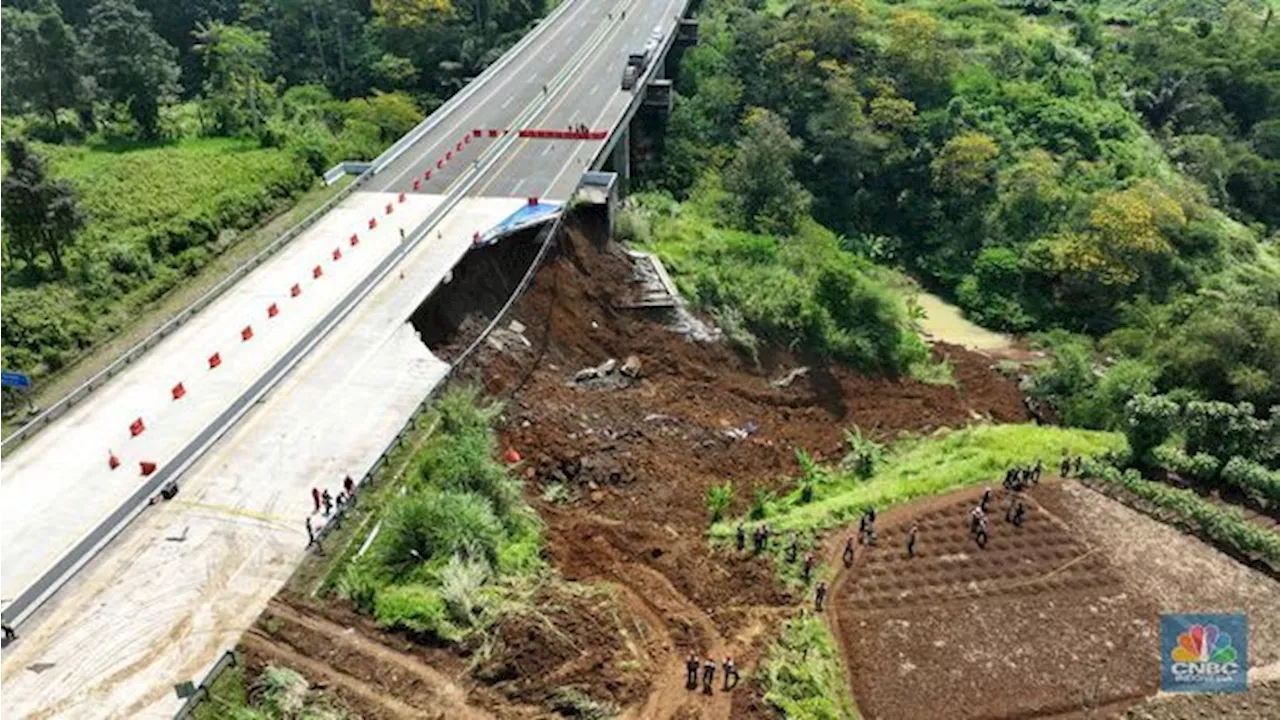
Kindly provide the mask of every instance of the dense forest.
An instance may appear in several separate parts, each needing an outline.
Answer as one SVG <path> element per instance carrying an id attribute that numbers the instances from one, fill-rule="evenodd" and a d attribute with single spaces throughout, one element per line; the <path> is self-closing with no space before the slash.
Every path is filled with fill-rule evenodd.
<path id="1" fill-rule="evenodd" d="M 4 166 L 3 339 L 5 367 L 42 378 L 56 372 L 135 320 L 139 312 L 195 274 L 257 224 L 294 204 L 335 161 L 373 158 L 514 43 L 547 8 L 542 0 L 30 0 L 2 1 Z"/>
<path id="2" fill-rule="evenodd" d="M 1218 401 L 1260 416 L 1280 400 L 1280 110 L 1280 20 L 1265 3 L 1196 1 L 1156 3 L 1115 1 L 873 0 L 707 0 L 700 13 L 700 43 L 682 59 L 675 110 L 659 130 L 659 147 L 641 173 L 648 188 L 733 228 L 786 238 L 815 220 L 835 233 L 845 251 L 905 270 L 955 302 L 984 326 L 1023 333 L 1055 351 L 1056 364 L 1037 375 L 1032 389 L 1072 424 L 1119 428 L 1131 397 L 1174 392 L 1174 402 Z M 640 204 L 661 205 L 651 194 Z"/>

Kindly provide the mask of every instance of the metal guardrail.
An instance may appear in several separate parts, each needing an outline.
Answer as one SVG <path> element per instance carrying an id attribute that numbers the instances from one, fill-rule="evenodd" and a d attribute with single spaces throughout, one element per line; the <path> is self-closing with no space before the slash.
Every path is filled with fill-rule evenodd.
<path id="1" fill-rule="evenodd" d="M 565 0 L 497 60 L 488 66 L 475 79 L 378 156 L 367 169 L 349 185 L 240 266 L 209 290 L 107 366 L 44 410 L 0 442 L 0 452 L 7 451 L 36 433 L 116 375 L 218 298 L 230 288 L 310 227 L 369 180 L 450 115 L 550 26 L 551 22 L 579 0 Z"/>
<path id="2" fill-rule="evenodd" d="M 196 689 L 195 693 L 188 697 L 174 716 L 174 720 L 186 720 L 194 715 L 194 711 L 209 695 L 209 688 L 228 667 L 238 664 L 234 650 L 227 650 L 203 677 Z"/>

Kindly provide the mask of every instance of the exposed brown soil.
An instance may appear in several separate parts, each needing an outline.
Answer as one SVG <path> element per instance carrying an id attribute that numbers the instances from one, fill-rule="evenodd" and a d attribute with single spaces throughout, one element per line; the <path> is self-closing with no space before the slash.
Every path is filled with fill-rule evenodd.
<path id="1" fill-rule="evenodd" d="M 1158 684 L 1156 615 L 1149 602 L 1127 589 L 1102 552 L 1088 544 L 1040 500 L 1058 502 L 1061 488 L 1046 482 L 1026 493 L 1030 509 L 1025 525 L 1018 529 L 1002 517 L 1010 499 L 998 491 L 990 508 L 990 542 L 981 549 L 969 534 L 969 511 L 978 501 L 981 489 L 967 490 L 897 509 L 878 521 L 880 540 L 875 548 L 861 548 L 853 567 L 835 585 L 833 622 L 844 650 L 856 698 L 865 718 L 909 718 L 933 716 L 937 708 L 949 708 L 948 717 L 1036 717 L 1105 707 L 1151 694 Z M 908 526 L 920 523 L 916 558 L 908 557 L 904 545 Z"/>

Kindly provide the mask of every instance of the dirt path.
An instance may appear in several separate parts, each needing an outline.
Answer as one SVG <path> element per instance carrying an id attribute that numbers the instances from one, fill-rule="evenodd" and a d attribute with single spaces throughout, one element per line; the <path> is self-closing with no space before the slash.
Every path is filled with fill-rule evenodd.
<path id="1" fill-rule="evenodd" d="M 262 658 L 303 672 L 312 683 L 335 691 L 340 695 L 356 701 L 361 714 L 374 720 L 404 718 L 444 719 L 445 715 L 426 711 L 409 705 L 356 678 L 336 670 L 328 664 L 299 653 L 287 645 L 276 642 L 259 631 L 251 630 L 242 637 L 241 644 L 248 651 Z"/>
<path id="2" fill-rule="evenodd" d="M 418 679 L 435 694 L 432 707 L 444 711 L 447 717 L 465 720 L 491 720 L 493 716 L 467 704 L 468 692 L 450 678 L 412 656 L 404 654 L 365 636 L 356 628 L 344 626 L 273 600 L 268 607 L 267 612 L 278 618 L 307 627 L 330 638 L 335 642 L 345 644 L 361 653 L 395 665 Z"/>

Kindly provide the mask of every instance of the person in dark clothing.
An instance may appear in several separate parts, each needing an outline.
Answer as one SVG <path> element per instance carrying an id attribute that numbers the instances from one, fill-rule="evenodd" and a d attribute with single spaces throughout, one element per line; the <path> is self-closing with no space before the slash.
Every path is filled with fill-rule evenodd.
<path id="1" fill-rule="evenodd" d="M 1026 506 L 1020 498 L 1016 502 L 1012 510 L 1012 514 L 1011 521 L 1014 526 L 1021 528 L 1025 521 L 1026 511 Z"/>
<path id="2" fill-rule="evenodd" d="M 687 680 L 686 684 L 687 688 L 691 690 L 697 688 L 698 679 L 699 661 L 695 653 L 690 653 L 686 661 Z"/>
<path id="3" fill-rule="evenodd" d="M 344 479 L 343 484 L 344 490 L 349 497 L 354 496 L 355 487 L 355 483 L 353 479 L 349 474 Z"/>
<path id="4" fill-rule="evenodd" d="M 15 640 L 17 636 L 16 633 L 11 626 L 6 623 L 0 623 L 0 630 L 2 630 L 3 636 L 3 641 L 7 643 Z"/>
<path id="5" fill-rule="evenodd" d="M 915 554 L 915 546 L 917 541 L 918 527 L 918 522 L 913 522 L 908 532 L 907 549 L 909 558 L 914 558 Z"/>
<path id="6" fill-rule="evenodd" d="M 308 541 L 308 548 L 315 544 L 315 537 L 310 515 L 308 515 L 305 520 L 305 524 L 309 540 Z"/>
<path id="7" fill-rule="evenodd" d="M 716 663 L 712 658 L 708 657 L 704 663 L 703 672 L 703 692 L 706 694 L 712 694 L 713 690 L 714 676 L 716 668 Z"/>
<path id="8" fill-rule="evenodd" d="M 827 585 L 825 581 L 818 583 L 815 594 L 815 612 L 822 612 L 825 599 L 827 592 Z"/>
<path id="9" fill-rule="evenodd" d="M 727 656 L 724 661 L 723 666 L 724 679 L 723 690 L 728 691 L 737 685 L 739 680 L 739 675 L 732 658 Z M 732 676 L 732 684 L 730 679 Z"/>
<path id="10" fill-rule="evenodd" d="M 855 558 L 854 541 L 853 537 L 849 537 L 847 540 L 842 557 L 843 562 L 846 568 L 851 567 Z"/>
<path id="11" fill-rule="evenodd" d="M 756 527 L 753 533 L 753 550 L 756 555 L 763 551 L 765 540 L 765 531 L 763 525 Z"/>
<path id="12" fill-rule="evenodd" d="M 1073 474 L 1078 477 L 1080 476 L 1082 469 L 1082 465 L 1083 459 L 1081 455 L 1076 455 L 1074 459 L 1073 468 Z"/>
<path id="13" fill-rule="evenodd" d="M 736 545 L 737 551 L 742 552 L 745 548 L 745 531 L 743 526 L 741 523 L 737 526 L 736 533 Z"/>
<path id="14" fill-rule="evenodd" d="M 982 516 L 978 521 L 975 533 L 975 539 L 980 548 L 984 548 L 988 541 L 988 528 L 986 516 Z"/>
<path id="15" fill-rule="evenodd" d="M 808 553 L 805 558 L 802 572 L 804 584 L 808 584 L 810 582 L 815 559 L 813 553 Z"/>
<path id="16" fill-rule="evenodd" d="M 322 494 L 322 499 L 324 510 L 324 514 L 327 516 L 331 514 L 333 503 L 333 498 L 329 491 L 325 489 Z"/>
<path id="17" fill-rule="evenodd" d="M 313 513 L 320 511 L 322 502 L 321 493 L 319 489 L 313 487 L 312 494 L 314 506 Z"/>
<path id="18" fill-rule="evenodd" d="M 1032 483 L 1037 483 L 1040 479 L 1043 469 L 1043 462 L 1037 457 L 1036 463 L 1032 471 Z"/>
<path id="19" fill-rule="evenodd" d="M 1064 455 L 1060 464 L 1060 475 L 1064 478 L 1069 477 L 1071 468 L 1070 456 Z"/>
<path id="20" fill-rule="evenodd" d="M 992 492 L 989 486 L 987 487 L 982 494 L 979 507 L 985 512 L 987 509 L 992 497 Z"/>

